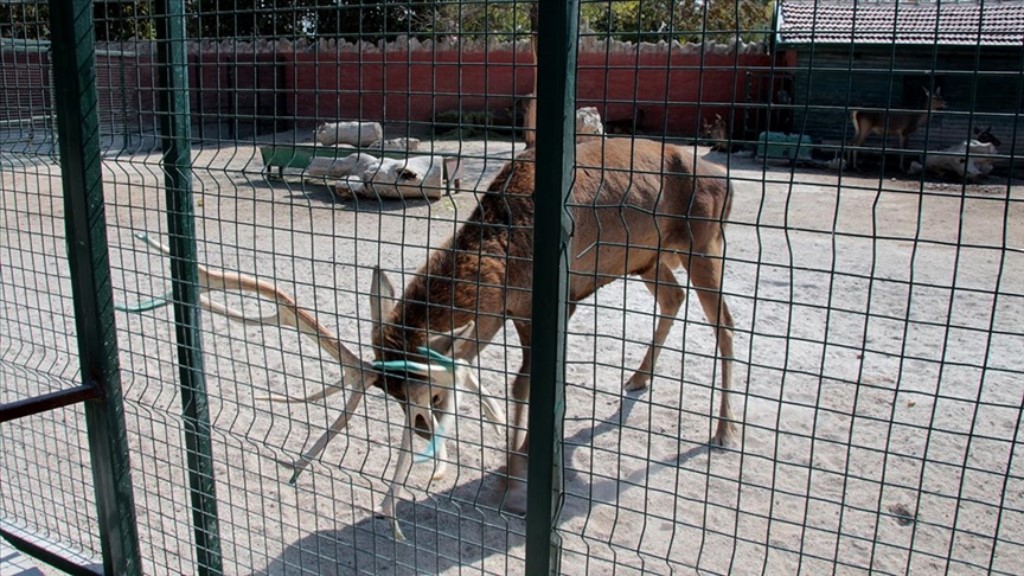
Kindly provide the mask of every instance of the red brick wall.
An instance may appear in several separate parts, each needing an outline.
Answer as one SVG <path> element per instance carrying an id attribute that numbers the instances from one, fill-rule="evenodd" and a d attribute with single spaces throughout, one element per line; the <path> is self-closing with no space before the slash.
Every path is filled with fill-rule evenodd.
<path id="1" fill-rule="evenodd" d="M 434 53 L 428 52 L 373 54 L 344 53 L 338 54 L 293 54 L 286 57 L 286 84 L 288 91 L 288 109 L 293 110 L 300 119 L 319 121 L 360 118 L 368 120 L 409 121 L 425 122 L 430 120 L 435 113 L 461 107 L 465 110 L 495 109 L 512 105 L 515 96 L 530 93 L 532 83 L 529 55 L 508 51 L 468 54 L 446 51 Z"/>
<path id="2" fill-rule="evenodd" d="M 420 50 L 369 54 L 347 51 L 277 53 L 207 53 L 190 55 L 191 100 L 196 121 L 228 120 L 232 112 L 240 118 L 283 116 L 301 127 L 332 120 L 357 119 L 428 123 L 435 113 L 459 108 L 467 111 L 503 109 L 533 90 L 529 54 L 507 50 L 468 53 Z M 736 127 L 741 119 L 746 71 L 770 67 L 770 56 L 762 54 L 623 54 L 581 53 L 577 82 L 578 106 L 596 106 L 605 120 L 628 119 L 635 103 L 645 112 L 643 129 L 655 133 L 693 135 L 699 132 L 701 118 L 733 112 Z M 156 103 L 156 70 L 149 55 L 127 58 L 100 56 L 97 61 L 98 87 L 104 122 L 128 120 L 152 128 Z M 0 64 L 4 85 L 0 95 L 3 120 L 39 114 L 51 107 L 48 85 L 49 64 L 46 55 L 4 52 Z"/>
<path id="3" fill-rule="evenodd" d="M 49 55 L 45 53 L 33 52 L 0 51 L 0 121 L 27 119 L 34 116 L 43 116 L 52 113 L 52 93 L 49 88 L 50 82 L 50 70 Z"/>
<path id="4" fill-rule="evenodd" d="M 529 55 L 503 51 L 469 54 L 451 52 L 387 53 L 385 63 L 383 54 L 285 54 L 287 106 L 301 120 L 312 122 L 340 119 L 353 119 L 428 122 L 435 113 L 459 107 L 460 99 L 463 110 L 496 109 L 512 105 L 515 97 L 525 96 L 533 90 Z M 718 112 L 724 115 L 745 100 L 744 83 L 746 70 L 771 66 L 768 54 L 653 55 L 584 53 L 580 55 L 577 82 L 577 106 L 596 106 L 604 119 L 629 119 L 635 102 L 645 111 L 644 129 L 675 134 L 695 134 L 699 129 L 698 110 L 704 119 Z"/>
<path id="5" fill-rule="evenodd" d="M 681 135 L 694 135 L 699 133 L 701 119 L 711 119 L 716 112 L 725 117 L 731 112 L 736 115 L 735 122 L 740 122 L 742 105 L 745 100 L 745 75 L 748 70 L 771 67 L 770 56 L 762 54 L 701 54 L 671 55 L 602 54 L 588 53 L 580 56 L 577 77 L 577 101 L 579 106 L 596 106 L 604 119 L 613 120 L 630 119 L 634 105 L 644 111 L 643 128 L 651 132 Z"/>

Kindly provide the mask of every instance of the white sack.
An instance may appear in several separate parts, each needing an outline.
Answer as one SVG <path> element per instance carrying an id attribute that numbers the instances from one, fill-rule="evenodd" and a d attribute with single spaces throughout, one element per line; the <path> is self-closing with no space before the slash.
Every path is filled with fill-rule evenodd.
<path id="1" fill-rule="evenodd" d="M 584 135 L 600 135 L 604 133 L 603 125 L 599 114 L 596 107 L 585 107 L 576 110 L 576 132 L 577 136 Z"/>
<path id="2" fill-rule="evenodd" d="M 372 149 L 404 151 L 412 152 L 418 150 L 421 140 L 414 138 L 406 138 L 397 138 L 387 139 L 380 141 L 376 141 L 368 147 Z"/>
<path id="3" fill-rule="evenodd" d="M 383 129 L 380 123 L 374 122 L 347 121 L 334 123 L 324 123 L 318 126 L 314 134 L 315 139 L 322 145 L 346 144 L 363 147 L 383 139 Z"/>
<path id="4" fill-rule="evenodd" d="M 444 194 L 443 183 L 444 158 L 440 156 L 415 156 L 407 159 L 399 159 L 383 158 L 367 169 L 364 176 L 365 194 L 382 198 L 419 198 L 438 199 Z"/>
<path id="5" fill-rule="evenodd" d="M 370 154 L 358 153 L 339 158 L 329 158 L 317 157 L 312 159 L 305 172 L 307 177 L 324 177 L 334 179 L 339 179 L 351 175 L 357 177 L 361 180 L 368 169 L 380 161 Z"/>

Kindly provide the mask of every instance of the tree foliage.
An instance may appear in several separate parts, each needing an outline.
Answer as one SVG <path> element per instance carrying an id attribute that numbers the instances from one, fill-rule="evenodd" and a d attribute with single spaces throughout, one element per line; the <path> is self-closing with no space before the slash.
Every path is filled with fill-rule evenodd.
<path id="1" fill-rule="evenodd" d="M 771 27 L 773 0 L 600 0 L 583 2 L 581 9 L 581 20 L 595 34 L 621 40 L 652 42 L 674 40 L 684 42 L 700 42 L 709 41 L 727 42 L 737 38 L 748 40 L 762 40 Z"/>
<path id="2" fill-rule="evenodd" d="M 136 38 L 147 39 L 155 37 L 154 22 L 151 17 L 152 3 L 145 1 L 123 2 L 97 2 L 93 3 L 93 17 L 97 41 L 112 41 Z M 10 38 L 26 40 L 48 40 L 50 35 L 49 18 L 49 7 L 46 2 L 10 2 L 0 3 L 0 38 Z"/>
<path id="3" fill-rule="evenodd" d="M 421 31 L 415 23 L 433 8 L 433 3 L 411 0 L 189 0 L 190 25 L 189 32 L 192 38 L 285 38 L 346 37 L 350 39 L 360 38 L 371 41 L 385 38 L 390 40 L 399 35 L 414 35 Z"/>
<path id="4" fill-rule="evenodd" d="M 0 3 L 0 38 L 10 38 L 32 40 L 49 38 L 49 14 L 48 5 L 44 3 L 27 3 Z"/>
<path id="5" fill-rule="evenodd" d="M 423 38 L 457 35 L 468 38 L 492 37 L 503 41 L 529 34 L 531 2 L 468 0 L 186 0 L 189 37 L 208 39 L 297 38 L 340 37 L 373 41 L 404 35 Z M 770 26 L 773 0 L 583 0 L 581 7 L 581 29 L 588 34 L 632 41 L 677 40 L 687 42 L 763 39 Z M 95 2 L 94 15 L 98 40 L 153 39 L 156 33 L 151 0 Z M 48 10 L 47 3 L 0 3 L 0 38 L 45 39 L 49 37 Z"/>
<path id="6" fill-rule="evenodd" d="M 531 31 L 530 10 L 533 4 L 525 2 L 481 3 L 437 3 L 429 14 L 418 22 L 419 28 L 436 36 L 459 36 L 469 38 L 494 38 L 500 41 L 506 41 L 525 36 Z"/>

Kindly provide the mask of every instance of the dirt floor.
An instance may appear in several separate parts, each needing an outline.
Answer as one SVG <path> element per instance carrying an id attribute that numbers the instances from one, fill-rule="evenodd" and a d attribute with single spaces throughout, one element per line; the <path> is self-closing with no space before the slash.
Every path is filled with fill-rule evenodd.
<path id="1" fill-rule="evenodd" d="M 1024 381 L 1024 186 L 994 179 L 968 187 L 789 167 L 701 150 L 706 159 L 728 167 L 736 188 L 727 234 L 726 297 L 737 324 L 733 408 L 743 423 L 737 443 L 725 450 L 708 449 L 718 391 L 714 340 L 695 296 L 689 299 L 665 345 L 650 390 L 623 396 L 621 384 L 639 363 L 653 332 L 655 302 L 639 279 L 615 282 L 581 304 L 569 325 L 563 497 L 558 525 L 564 574 L 935 574 L 1016 573 L 1024 559 L 1024 465 L 1018 436 Z M 204 313 L 202 338 L 211 417 L 224 571 L 229 574 L 523 574 L 525 520 L 499 512 L 505 439 L 481 424 L 478 406 L 465 402 L 447 476 L 432 482 L 430 464 L 416 466 L 399 512 L 408 543 L 392 541 L 386 522 L 376 517 L 400 440 L 401 410 L 379 392 L 371 393 L 349 428 L 292 487 L 278 459 L 295 459 L 339 413 L 341 397 L 310 406 L 269 404 L 257 399 L 269 392 L 312 393 L 341 377 L 331 359 L 291 329 L 244 327 Z M 193 155 L 201 262 L 275 281 L 366 358 L 370 331 L 368 291 L 372 266 L 382 266 L 398 284 L 470 214 L 477 197 L 514 149 L 509 140 L 437 141 L 435 150 L 464 158 L 463 192 L 436 202 L 340 200 L 323 183 L 265 179 L 255 145 L 197 147 Z M 77 379 L 71 300 L 62 234 L 59 174 L 51 162 L 9 161 L 3 165 L 1 401 L 59 387 Z M 195 561 L 171 308 L 138 315 L 117 314 L 136 500 L 146 574 L 193 573 Z M 0 514 L 44 526 L 54 537 L 95 551 L 83 418 L 70 409 L 0 428 Z M 135 302 L 170 290 L 167 264 L 132 238 L 139 231 L 166 242 L 167 228 L 158 152 L 150 148 L 106 153 L 104 167 L 115 302 Z M 481 378 L 498 395 L 519 368 L 516 331 L 510 329 L 480 356 Z M 251 312 L 267 306 L 216 296 Z"/>

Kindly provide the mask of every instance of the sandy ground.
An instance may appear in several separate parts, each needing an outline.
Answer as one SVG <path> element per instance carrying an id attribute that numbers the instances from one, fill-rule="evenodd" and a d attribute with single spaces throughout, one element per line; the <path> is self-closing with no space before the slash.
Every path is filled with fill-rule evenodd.
<path id="1" fill-rule="evenodd" d="M 710 386 L 717 378 L 713 341 L 696 298 L 690 298 L 666 343 L 650 390 L 624 397 L 620 390 L 653 335 L 654 301 L 639 280 L 617 281 L 580 305 L 569 326 L 565 435 L 565 495 L 558 524 L 563 574 L 861 574 L 1016 573 L 1024 559 L 1024 467 L 1018 433 L 1024 387 L 1024 188 L 995 180 L 968 187 L 788 168 L 715 153 L 706 158 L 729 166 L 737 189 L 727 234 L 725 293 L 737 323 L 734 407 L 745 425 L 731 450 L 708 450 L 715 403 Z M 429 463 L 415 468 L 399 511 L 409 543 L 394 543 L 384 521 L 376 518 L 400 436 L 398 406 L 373 392 L 350 427 L 292 487 L 276 458 L 296 458 L 338 414 L 341 398 L 311 406 L 272 406 L 256 398 L 269 392 L 311 393 L 340 377 L 330 358 L 290 329 L 243 327 L 205 314 L 203 340 L 211 410 L 224 569 L 227 574 L 523 574 L 525 520 L 499 513 L 504 437 L 482 426 L 477 405 L 465 404 L 447 477 L 431 483 Z M 437 142 L 438 150 L 465 158 L 464 192 L 433 203 L 340 201 L 319 183 L 265 180 L 253 144 L 195 150 L 199 253 L 204 263 L 274 280 L 357 350 L 369 337 L 368 283 L 372 266 L 381 265 L 399 283 L 471 213 L 476 196 L 513 151 L 508 141 Z M 78 380 L 57 171 L 50 162 L 26 163 L 5 159 L 3 177 L 2 314 L 0 318 L 0 402 L 58 388 Z M 165 308 L 139 316 L 117 313 L 139 527 L 147 574 L 193 573 L 195 562 L 176 371 L 172 310 Z M 97 542 L 81 409 L 67 409 L 0 427 L 0 517 L 27 521 L 49 535 L 95 555 Z M 142 151 L 107 154 L 104 162 L 115 301 L 134 302 L 169 290 L 167 265 L 131 238 L 140 230 L 167 241 L 158 154 Z M 518 368 L 517 339 L 512 329 L 485 351 L 479 362 L 482 380 L 497 394 Z M 264 306 L 230 297 L 222 300 L 254 312 Z"/>

